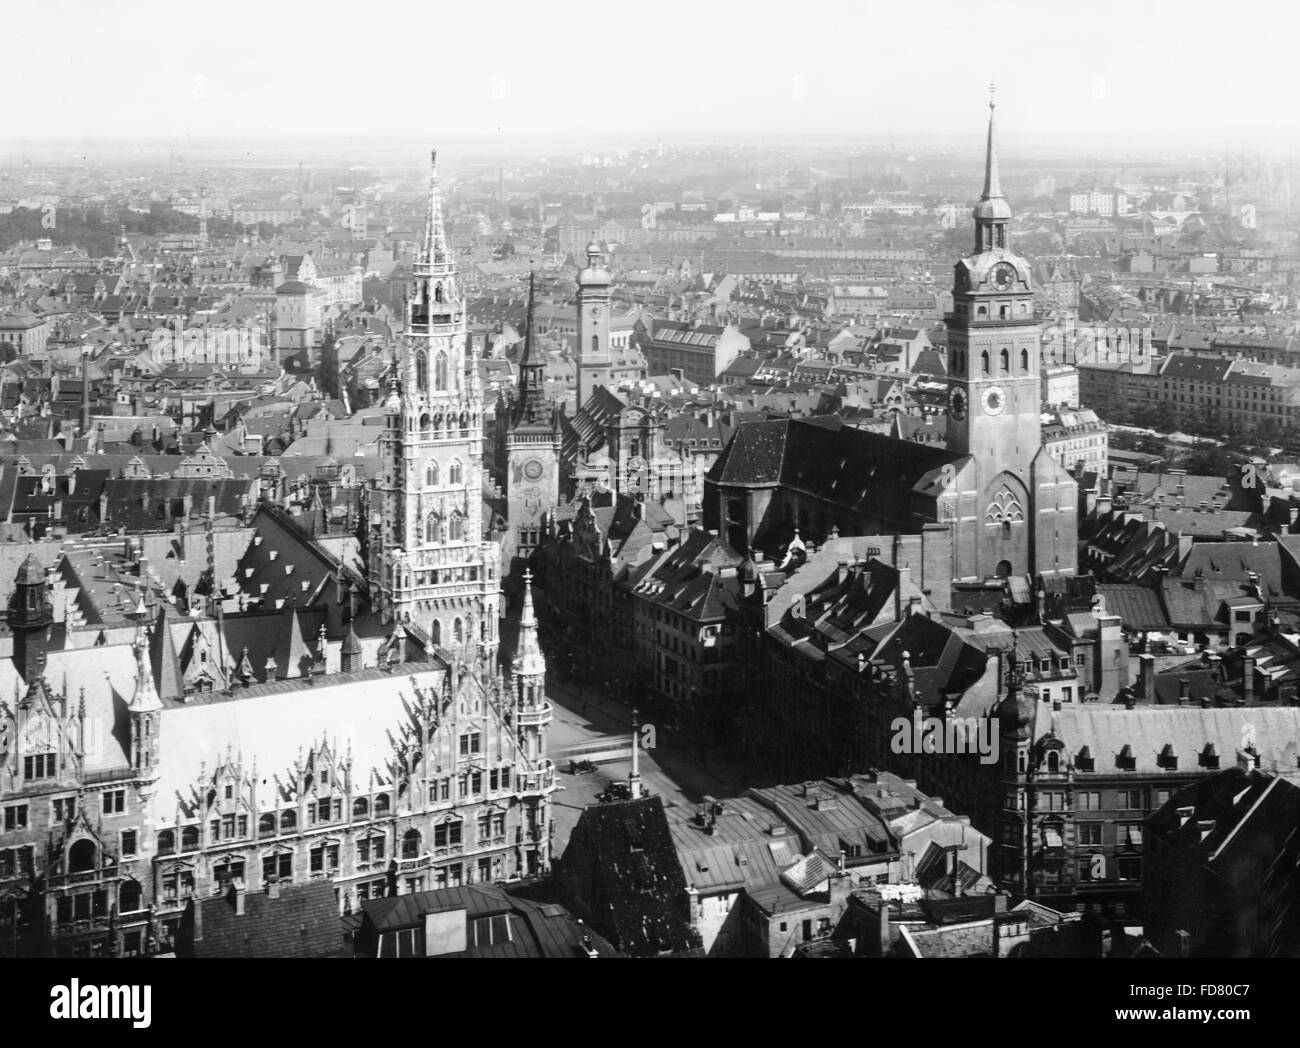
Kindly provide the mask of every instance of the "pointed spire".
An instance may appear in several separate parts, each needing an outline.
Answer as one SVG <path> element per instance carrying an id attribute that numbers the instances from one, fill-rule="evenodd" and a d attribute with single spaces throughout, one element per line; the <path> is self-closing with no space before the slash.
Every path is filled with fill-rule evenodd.
<path id="1" fill-rule="evenodd" d="M 420 262 L 431 267 L 449 267 L 450 259 L 442 214 L 436 149 L 431 151 L 431 171 L 429 187 L 428 209 Z"/>
<path id="2" fill-rule="evenodd" d="M 989 112 L 990 110 L 987 138 L 985 178 L 981 200 L 988 200 L 1002 197 L 996 145 L 995 122 L 995 98 L 996 84 L 990 84 Z"/>
<path id="3" fill-rule="evenodd" d="M 517 652 L 513 670 L 517 676 L 535 676 L 544 677 L 546 669 L 545 662 L 538 637 L 538 625 L 534 610 L 531 592 L 532 584 L 532 573 L 527 568 L 524 573 L 524 596 Z"/>
<path id="4" fill-rule="evenodd" d="M 528 296 L 526 314 L 524 340 L 524 351 L 521 357 L 520 365 L 522 378 L 524 374 L 523 370 L 531 361 L 533 325 L 534 321 L 535 289 L 535 270 L 530 268 Z"/>
<path id="5" fill-rule="evenodd" d="M 135 713 L 152 713 L 162 709 L 162 705 L 154 679 L 153 668 L 150 663 L 149 654 L 149 646 L 146 642 L 144 627 L 138 628 L 134 646 L 136 657 L 136 682 L 134 692 L 130 702 L 130 710 Z M 161 623 L 159 628 L 166 630 L 166 623 Z"/>

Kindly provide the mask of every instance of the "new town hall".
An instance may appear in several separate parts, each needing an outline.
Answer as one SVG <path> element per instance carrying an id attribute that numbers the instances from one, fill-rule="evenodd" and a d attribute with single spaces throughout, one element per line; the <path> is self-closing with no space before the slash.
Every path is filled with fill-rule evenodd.
<path id="1" fill-rule="evenodd" d="M 277 897 L 314 881 L 332 882 L 341 912 L 368 898 L 545 872 L 550 864 L 552 765 L 545 755 L 550 709 L 543 696 L 545 668 L 528 591 L 507 670 L 499 649 L 499 549 L 482 537 L 482 396 L 442 222 L 435 157 L 423 247 L 408 296 L 406 334 L 392 369 L 383 440 L 384 467 L 372 495 L 367 579 L 260 509 L 237 572 L 211 562 L 208 597 L 190 597 L 183 615 L 128 540 L 118 539 L 43 566 L 30 555 L 19 570 L 9 616 L 13 658 L 0 660 L 0 906 L 0 954 L 141 954 L 168 950 L 203 897 L 261 892 Z M 249 616 L 221 597 L 248 578 L 275 574 L 283 597 Z M 83 603 L 120 589 L 132 595 L 123 616 L 90 624 L 71 593 L 72 578 Z"/>

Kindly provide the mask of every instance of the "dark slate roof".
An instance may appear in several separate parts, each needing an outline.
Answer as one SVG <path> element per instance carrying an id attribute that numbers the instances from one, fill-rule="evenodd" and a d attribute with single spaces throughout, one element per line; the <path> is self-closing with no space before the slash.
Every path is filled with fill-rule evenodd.
<path id="1" fill-rule="evenodd" d="M 1148 820 L 1151 831 L 1188 858 L 1211 867 L 1230 867 L 1260 845 L 1259 829 L 1296 825 L 1300 812 L 1300 790 L 1293 782 L 1237 767 L 1198 782 L 1179 792 Z M 1191 818 L 1181 818 L 1178 810 L 1192 808 Z"/>
<path id="2" fill-rule="evenodd" d="M 1129 584 L 1097 584 L 1096 591 L 1103 599 L 1103 607 L 1106 613 L 1119 616 L 1126 627 L 1136 630 L 1167 630 L 1169 626 L 1168 618 L 1156 592 L 1148 587 Z"/>
<path id="3" fill-rule="evenodd" d="M 897 439 L 846 425 L 836 415 L 813 418 L 742 424 L 707 476 L 710 483 L 748 487 L 778 483 L 840 506 L 853 513 L 864 513 L 899 522 L 912 522 L 913 493 L 924 478 L 946 464 L 960 462 L 963 456 L 938 446 Z"/>
<path id="4" fill-rule="evenodd" d="M 575 910 L 588 913 L 590 922 L 602 931 L 619 949 L 634 957 L 690 952 L 700 947 L 699 935 L 690 926 L 682 908 L 687 886 L 660 797 L 653 797 L 588 807 L 579 819 L 556 873 Z"/>
<path id="5" fill-rule="evenodd" d="M 299 886 L 285 886 L 278 899 L 271 899 L 263 892 L 245 892 L 245 914 L 237 917 L 232 896 L 203 899 L 199 904 L 202 908 L 201 938 L 195 938 L 194 956 L 204 958 L 317 958 L 346 956 L 334 888 L 327 880 Z"/>

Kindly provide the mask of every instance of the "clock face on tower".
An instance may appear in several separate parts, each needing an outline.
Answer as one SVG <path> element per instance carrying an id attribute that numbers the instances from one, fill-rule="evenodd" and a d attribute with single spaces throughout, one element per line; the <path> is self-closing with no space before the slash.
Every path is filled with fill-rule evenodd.
<path id="1" fill-rule="evenodd" d="M 540 460 L 536 459 L 530 459 L 523 465 L 523 472 L 525 477 L 530 481 L 535 481 L 542 477 L 543 471 L 543 466 Z"/>
<path id="2" fill-rule="evenodd" d="M 992 280 L 995 286 L 1000 290 L 1007 290 L 1011 288 L 1015 280 L 1016 274 L 1015 268 L 1011 265 L 1007 263 L 1001 263 L 994 268 L 992 276 Z"/>
<path id="3" fill-rule="evenodd" d="M 982 397 L 983 409 L 987 415 L 994 416 L 1001 414 L 1005 407 L 1005 394 L 1000 387 L 994 386 L 986 389 Z"/>

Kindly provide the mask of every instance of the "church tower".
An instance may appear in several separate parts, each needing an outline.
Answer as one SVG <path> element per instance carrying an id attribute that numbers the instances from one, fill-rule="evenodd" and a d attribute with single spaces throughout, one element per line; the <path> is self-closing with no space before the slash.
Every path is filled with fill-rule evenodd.
<path id="1" fill-rule="evenodd" d="M 1065 469 L 1050 466 L 1041 447 L 1040 325 L 1035 316 L 1030 264 L 1010 250 L 1008 227 L 1013 213 L 1001 189 L 996 142 L 995 105 L 991 98 L 983 191 L 974 209 L 975 251 L 954 266 L 953 310 L 948 315 L 948 412 L 947 445 L 949 450 L 972 457 L 974 467 L 960 506 L 961 521 L 955 578 L 981 578 L 1010 575 L 1073 574 L 1076 562 L 1074 546 L 1077 487 Z"/>
<path id="2" fill-rule="evenodd" d="M 610 286 L 613 278 L 605 268 L 600 244 L 594 241 L 587 246 L 587 266 L 579 272 L 577 280 L 577 409 L 581 410 L 597 387 L 601 386 L 612 387 L 612 361 L 609 332 Z"/>
<path id="3" fill-rule="evenodd" d="M 383 466 L 377 485 L 379 518 L 372 544 L 371 581 L 385 622 L 416 625 L 435 643 L 471 660 L 479 652 L 494 661 L 498 644 L 499 544 L 484 540 L 482 513 L 483 404 L 480 376 L 468 348 L 465 310 L 443 222 L 435 151 L 433 160 L 426 227 L 406 305 L 406 328 L 393 363 L 381 442 Z"/>
<path id="4" fill-rule="evenodd" d="M 523 352 L 520 358 L 518 395 L 505 437 L 507 514 L 509 530 L 507 557 L 527 558 L 539 546 L 545 516 L 554 510 L 559 501 L 559 487 L 561 436 L 556 410 L 545 394 L 545 360 L 534 347 L 532 338 L 534 294 L 533 278 L 530 274 L 528 308 Z"/>

